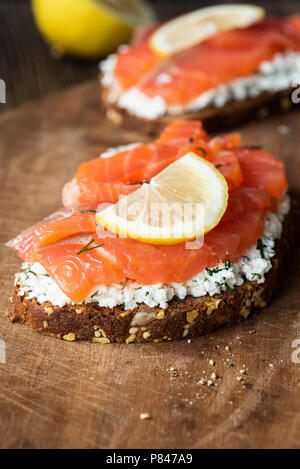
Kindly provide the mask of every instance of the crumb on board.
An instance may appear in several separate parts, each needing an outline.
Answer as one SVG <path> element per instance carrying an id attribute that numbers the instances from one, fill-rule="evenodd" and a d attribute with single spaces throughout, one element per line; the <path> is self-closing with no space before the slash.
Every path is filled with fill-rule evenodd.
<path id="1" fill-rule="evenodd" d="M 151 419 L 151 415 L 147 412 L 142 412 L 144 413 L 140 413 L 140 419 L 143 420 L 147 420 Z"/>

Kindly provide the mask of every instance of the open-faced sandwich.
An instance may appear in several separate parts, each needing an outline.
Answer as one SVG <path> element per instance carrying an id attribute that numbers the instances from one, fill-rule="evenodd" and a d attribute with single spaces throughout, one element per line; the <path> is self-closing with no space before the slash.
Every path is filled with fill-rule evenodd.
<path id="1" fill-rule="evenodd" d="M 235 133 L 209 138 L 199 121 L 178 120 L 167 126 L 158 139 L 148 144 L 134 144 L 109 150 L 93 160 L 82 163 L 78 168 L 74 179 L 65 186 L 63 192 L 64 207 L 36 225 L 26 230 L 8 243 L 24 261 L 21 272 L 16 275 L 10 314 L 11 321 L 19 320 L 27 323 L 34 329 L 68 340 L 88 340 L 101 343 L 158 341 L 188 338 L 207 333 L 225 324 L 230 325 L 248 317 L 254 309 L 265 307 L 275 291 L 287 260 L 293 236 L 293 206 L 287 193 L 287 183 L 283 164 L 265 150 L 245 148 L 240 143 L 240 133 Z"/>
<path id="2" fill-rule="evenodd" d="M 264 18 L 264 9 L 251 5 L 219 5 L 198 10 L 170 21 L 161 25 L 150 27 L 136 37 L 130 46 L 121 46 L 116 54 L 110 56 L 100 64 L 101 73 L 100 78 L 101 96 L 109 119 L 126 127 L 139 127 L 145 132 L 156 134 L 174 118 L 200 119 L 208 130 L 218 130 L 247 120 L 264 118 L 271 110 L 291 108 L 291 91 L 298 83 L 300 68 L 300 16 L 281 18 Z"/>

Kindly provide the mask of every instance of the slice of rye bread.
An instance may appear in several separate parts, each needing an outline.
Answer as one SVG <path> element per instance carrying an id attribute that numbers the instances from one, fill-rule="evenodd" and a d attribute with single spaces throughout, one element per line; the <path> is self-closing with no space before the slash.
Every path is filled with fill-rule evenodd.
<path id="1" fill-rule="evenodd" d="M 198 336 L 206 334 L 224 325 L 230 326 L 248 317 L 250 313 L 266 306 L 270 301 L 273 295 L 277 291 L 285 271 L 295 236 L 295 229 L 298 213 L 297 203 L 293 199 L 291 210 L 284 220 L 282 237 L 276 241 L 275 248 L 276 253 L 272 260 L 272 269 L 266 274 L 264 283 L 259 284 L 255 281 L 245 281 L 244 284 L 234 289 L 234 293 L 227 291 L 221 294 L 196 298 L 189 296 L 183 301 L 173 299 L 166 310 L 158 307 L 151 308 L 143 304 L 132 310 L 125 311 L 120 306 L 112 308 L 98 306 L 97 303 L 67 305 L 63 307 L 55 306 L 49 302 L 40 304 L 37 300 L 18 295 L 19 287 L 15 286 L 10 310 L 7 314 L 11 321 L 19 321 L 28 323 L 32 329 L 69 341 L 78 340 L 86 340 L 99 343 L 122 342 L 130 343 L 151 342 L 158 342 L 164 340 L 176 340 Z"/>
<path id="2" fill-rule="evenodd" d="M 172 120 L 177 119 L 200 120 L 203 124 L 206 131 L 213 132 L 236 126 L 249 121 L 260 121 L 272 114 L 278 112 L 286 112 L 296 105 L 292 101 L 292 94 L 295 89 L 291 88 L 279 92 L 273 93 L 265 92 L 255 98 L 249 98 L 242 101 L 236 101 L 225 104 L 222 108 L 212 107 L 198 111 L 179 114 L 167 114 L 156 119 L 151 120 L 139 117 L 134 115 L 112 103 L 107 99 L 108 93 L 108 89 L 102 86 L 100 80 L 100 93 L 102 104 L 105 110 L 107 118 L 114 123 L 126 129 L 131 130 L 139 129 L 140 132 L 150 136 L 157 136 Z"/>

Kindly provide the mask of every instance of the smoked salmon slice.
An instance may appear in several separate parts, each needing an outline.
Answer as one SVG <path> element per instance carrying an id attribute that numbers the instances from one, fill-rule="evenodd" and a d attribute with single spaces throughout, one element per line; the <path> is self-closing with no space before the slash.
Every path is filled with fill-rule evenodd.
<path id="1" fill-rule="evenodd" d="M 118 54 L 117 62 L 114 68 L 114 79 L 112 91 L 114 96 L 118 96 L 122 91 L 131 87 L 146 74 L 156 67 L 162 60 L 158 55 L 154 54 L 149 46 L 148 41 L 150 34 L 156 29 L 152 27 L 139 36 L 130 47 L 122 47 Z"/>
<path id="2" fill-rule="evenodd" d="M 241 213 L 239 217 L 235 219 L 233 224 L 232 220 L 219 225 L 213 230 L 205 235 L 205 242 L 216 256 L 218 261 L 213 265 L 216 265 L 220 262 L 225 262 L 228 260 L 235 263 L 243 254 L 248 249 L 262 236 L 263 232 L 265 216 L 265 211 L 261 210 L 259 211 L 251 211 L 245 214 Z"/>
<path id="3" fill-rule="evenodd" d="M 37 256 L 38 260 L 64 293 L 75 303 L 80 302 L 90 294 L 97 285 L 119 283 L 125 280 L 125 276 L 118 264 L 109 260 L 101 254 L 101 242 L 97 244 L 92 236 L 84 236 L 80 235 L 52 244 L 38 250 Z M 99 248 L 95 247 L 100 244 Z"/>
<path id="4" fill-rule="evenodd" d="M 165 129 L 157 140 L 151 143 L 126 150 L 122 150 L 109 158 L 97 158 L 80 165 L 73 180 L 65 185 L 63 192 L 63 204 L 70 208 L 80 208 L 88 206 L 95 209 L 100 202 L 117 202 L 121 196 L 127 195 L 140 187 L 140 183 L 148 181 L 170 164 L 188 152 L 192 151 L 219 166 L 222 173 L 227 180 L 230 190 L 239 186 L 242 182 L 241 172 L 238 160 L 234 154 L 217 154 L 222 150 L 227 151 L 234 150 L 240 143 L 240 134 L 233 133 L 209 140 L 199 121 L 176 120 Z"/>
<path id="5" fill-rule="evenodd" d="M 150 50 L 147 41 L 143 40 L 140 44 L 136 44 L 129 48 L 125 54 L 121 53 L 117 54 L 116 63 L 113 74 L 113 87 L 118 86 L 118 96 L 129 89 L 134 88 L 150 98 L 161 97 L 168 107 L 185 106 L 204 93 L 221 85 L 242 77 L 252 75 L 257 72 L 262 62 L 272 60 L 276 54 L 288 51 L 300 51 L 300 17 L 296 15 L 282 19 L 270 18 L 243 29 L 237 29 L 217 34 L 193 47 L 175 54 L 163 60 Z M 137 71 L 136 76 L 132 69 L 134 65 Z"/>
<path id="6" fill-rule="evenodd" d="M 80 213 L 79 211 L 74 212 L 66 209 L 63 209 L 54 213 L 37 224 L 20 233 L 16 238 L 8 242 L 7 245 L 12 248 L 15 249 L 19 256 L 26 262 L 36 262 L 38 259 L 36 252 L 38 248 L 55 242 L 62 239 L 78 234 L 89 233 L 93 233 L 96 229 L 95 214 L 91 212 Z M 105 208 L 106 204 L 102 206 Z"/>
<path id="7" fill-rule="evenodd" d="M 228 199 L 228 203 L 227 208 L 220 222 L 222 224 L 231 221 L 233 222 L 239 218 L 241 214 L 244 214 L 245 212 L 263 210 L 263 211 L 272 210 L 274 207 L 274 203 L 269 193 L 262 189 L 254 187 L 240 187 L 231 193 Z"/>
<path id="8" fill-rule="evenodd" d="M 250 187 L 256 187 L 264 189 L 273 197 L 278 199 L 282 198 L 288 186 L 285 174 L 284 165 L 268 152 L 264 150 L 256 150 L 238 149 L 237 154 L 241 167 L 244 178 L 244 185 Z"/>

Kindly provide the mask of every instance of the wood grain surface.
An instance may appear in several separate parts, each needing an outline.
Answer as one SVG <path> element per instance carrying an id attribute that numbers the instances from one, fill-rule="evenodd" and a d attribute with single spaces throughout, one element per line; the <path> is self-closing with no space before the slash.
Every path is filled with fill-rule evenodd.
<path id="1" fill-rule="evenodd" d="M 60 207 L 62 185 L 71 178 L 79 162 L 97 156 L 105 147 L 141 140 L 139 134 L 120 131 L 104 120 L 97 99 L 97 84 L 92 81 L 5 113 L 0 118 L 0 221 L 1 225 L 0 308 L 0 339 L 6 342 L 6 363 L 0 364 L 0 448 L 300 448 L 300 364 L 292 362 L 293 341 L 300 338 L 300 251 L 297 245 L 283 285 L 271 306 L 237 327 L 222 329 L 210 336 L 187 342 L 134 345 L 107 345 L 83 343 L 69 343 L 41 335 L 20 324 L 11 324 L 4 315 L 8 307 L 14 272 L 18 270 L 20 263 L 15 254 L 2 244 L 23 229 Z M 292 190 L 300 195 L 300 137 L 299 133 L 300 111 L 275 117 L 259 124 L 251 124 L 243 128 L 244 142 L 261 145 L 277 154 L 285 163 Z M 209 378 L 213 371 L 219 376 L 215 386 L 199 385 L 200 378 Z M 141 412 L 150 412 L 151 420 L 140 420 Z M 241 375 L 240 369 L 246 369 L 246 373 Z"/>

